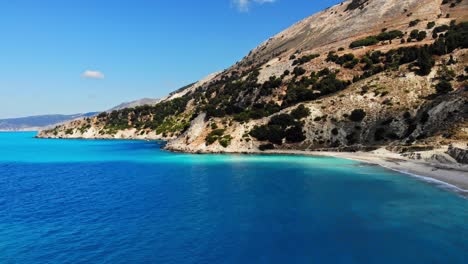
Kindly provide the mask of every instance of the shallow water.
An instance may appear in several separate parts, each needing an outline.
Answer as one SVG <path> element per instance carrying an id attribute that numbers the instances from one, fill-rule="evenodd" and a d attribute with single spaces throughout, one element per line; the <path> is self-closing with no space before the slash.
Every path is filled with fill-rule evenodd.
<path id="1" fill-rule="evenodd" d="M 194 155 L 169 153 L 159 149 L 162 143 L 135 141 L 42 140 L 33 138 L 33 133 L 0 133 L 0 263 L 468 263 L 468 200 L 444 189 L 382 168 L 342 159 L 286 156 Z"/>

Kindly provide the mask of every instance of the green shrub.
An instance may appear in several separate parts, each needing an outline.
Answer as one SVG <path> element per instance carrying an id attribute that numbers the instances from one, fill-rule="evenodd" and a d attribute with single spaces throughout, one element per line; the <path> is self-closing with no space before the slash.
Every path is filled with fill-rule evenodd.
<path id="1" fill-rule="evenodd" d="M 384 32 L 380 33 L 376 38 L 380 41 L 385 41 L 392 40 L 397 38 L 401 38 L 405 35 L 404 34 L 402 31 L 396 30 L 391 30 L 393 31 Z"/>
<path id="2" fill-rule="evenodd" d="M 267 144 L 263 144 L 259 146 L 259 149 L 262 151 L 271 150 L 275 149 L 275 146 L 273 144 L 269 143 Z"/>
<path id="3" fill-rule="evenodd" d="M 288 114 L 280 114 L 272 117 L 268 124 L 268 125 L 273 126 L 278 126 L 282 128 L 283 128 L 294 125 L 296 123 L 293 117 L 294 116 L 292 116 Z"/>
<path id="4" fill-rule="evenodd" d="M 269 133 L 268 126 L 262 125 L 264 126 L 256 126 L 251 130 L 249 134 L 253 137 L 260 141 L 264 141 L 268 140 L 268 135 Z"/>
<path id="5" fill-rule="evenodd" d="M 355 48 L 365 46 L 371 46 L 376 44 L 380 42 L 379 41 L 375 36 L 369 36 L 369 37 L 355 41 L 350 44 L 350 48 Z"/>
<path id="6" fill-rule="evenodd" d="M 436 86 L 436 90 L 437 94 L 446 94 L 452 91 L 453 91 L 453 87 L 452 87 L 451 83 L 445 80 L 441 80 Z"/>
<path id="7" fill-rule="evenodd" d="M 294 61 L 292 65 L 294 66 L 295 65 L 301 65 L 306 63 L 320 56 L 319 54 L 313 54 L 305 56 L 304 56 Z"/>
<path id="8" fill-rule="evenodd" d="M 330 75 L 328 74 L 332 74 L 331 73 L 330 69 L 326 68 L 323 69 L 318 72 L 318 76 L 320 77 Z"/>
<path id="9" fill-rule="evenodd" d="M 337 128 L 333 128 L 331 131 L 332 135 L 337 136 L 339 134 L 339 130 Z"/>
<path id="10" fill-rule="evenodd" d="M 291 112 L 291 116 L 295 119 L 299 120 L 303 118 L 308 117 L 310 114 L 310 110 L 303 105 L 301 104 L 295 109 Z"/>
<path id="11" fill-rule="evenodd" d="M 316 84 L 314 88 L 319 91 L 320 91 L 322 96 L 326 95 L 342 90 L 346 87 L 346 83 L 340 80 L 336 79 L 336 75 L 334 74 L 330 74 L 322 79 L 321 81 Z"/>
<path id="12" fill-rule="evenodd" d="M 356 122 L 360 122 L 365 118 L 366 114 L 366 112 L 362 109 L 356 109 L 352 111 L 349 117 L 350 120 Z"/>
<path id="13" fill-rule="evenodd" d="M 296 76 L 300 76 L 304 74 L 305 72 L 306 74 L 306 70 L 301 67 L 295 67 L 293 71 L 293 74 Z"/>
<path id="14" fill-rule="evenodd" d="M 369 1 L 370 0 L 353 0 L 347 7 L 345 10 L 345 11 L 349 11 L 357 9 L 357 8 L 362 9 L 364 8 L 365 3 Z"/>
<path id="15" fill-rule="evenodd" d="M 427 33 L 424 31 L 420 31 L 418 34 L 416 39 L 418 40 L 416 41 L 421 41 L 425 39 L 427 37 Z"/>
<path id="16" fill-rule="evenodd" d="M 279 145 L 281 145 L 285 136 L 285 132 L 283 128 L 281 126 L 275 125 L 268 125 L 268 135 L 267 139 L 272 143 Z"/>
<path id="17" fill-rule="evenodd" d="M 447 25 L 440 25 L 442 26 L 438 26 L 434 28 L 433 32 L 438 34 L 439 33 L 445 32 L 446 31 L 450 29 L 451 28 Z"/>
<path id="18" fill-rule="evenodd" d="M 420 30 L 415 29 L 411 31 L 410 34 L 410 39 L 416 39 L 418 37 L 419 31 Z"/>
<path id="19" fill-rule="evenodd" d="M 296 143 L 304 141 L 306 138 L 303 131 L 302 126 L 296 125 L 286 130 L 286 138 L 287 142 L 292 143 Z"/>
<path id="20" fill-rule="evenodd" d="M 412 21 L 409 23 L 410 28 L 411 27 L 413 27 L 419 24 L 421 20 L 420 19 L 417 19 Z"/>
<path id="21" fill-rule="evenodd" d="M 215 142 L 222 137 L 225 131 L 225 129 L 216 129 L 209 133 L 208 135 L 205 139 L 206 144 L 209 145 L 213 144 Z"/>
<path id="22" fill-rule="evenodd" d="M 433 67 L 435 62 L 430 53 L 427 47 L 426 47 L 419 50 L 416 64 L 420 67 L 419 68 L 418 74 L 422 76 L 424 76 L 428 75 L 431 71 L 432 67 Z"/>
<path id="23" fill-rule="evenodd" d="M 228 136 L 224 136 L 220 139 L 219 140 L 220 145 L 224 147 L 225 148 L 226 148 L 230 145 L 232 138 L 230 135 L 226 135 Z"/>
<path id="24" fill-rule="evenodd" d="M 309 110 L 302 105 L 293 110 L 294 115 L 283 114 L 277 115 L 272 117 L 270 121 L 267 125 L 256 126 L 250 131 L 250 135 L 260 141 L 268 141 L 275 144 L 280 145 L 283 143 L 283 139 L 286 138 L 287 142 L 292 143 L 303 142 L 306 138 L 303 131 L 303 123 L 297 121 L 302 118 L 309 115 Z"/>
<path id="25" fill-rule="evenodd" d="M 433 22 L 428 22 L 427 27 L 427 29 L 432 29 L 436 24 L 436 23 L 432 21 Z"/>

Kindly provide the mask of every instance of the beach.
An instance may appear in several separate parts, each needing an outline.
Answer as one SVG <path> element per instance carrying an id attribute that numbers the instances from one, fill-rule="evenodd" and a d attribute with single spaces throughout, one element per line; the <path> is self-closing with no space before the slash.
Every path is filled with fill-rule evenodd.
<path id="1" fill-rule="evenodd" d="M 443 185 L 449 189 L 454 191 L 468 198 L 468 166 L 460 164 L 444 164 L 413 160 L 403 157 L 399 154 L 388 151 L 380 150 L 372 152 L 343 152 L 299 151 L 288 151 L 276 150 L 272 151 L 264 152 L 264 154 L 284 154 L 333 157 L 348 159 L 381 166 L 391 170 L 406 174 L 433 183 Z"/>
<path id="2" fill-rule="evenodd" d="M 347 159 L 376 165 L 426 181 L 440 186 L 460 194 L 468 198 L 468 165 L 457 163 L 450 163 L 430 162 L 424 159 L 416 160 L 405 157 L 398 153 L 392 152 L 382 148 L 374 151 L 366 152 L 349 152 L 294 150 L 276 150 L 258 151 L 254 150 L 240 151 L 221 151 L 217 152 L 202 150 L 194 151 L 188 148 L 177 149 L 171 147 L 165 149 L 170 151 L 203 154 L 212 154 L 216 153 L 235 154 L 248 154 L 271 155 L 292 155 L 315 156 L 321 156 Z M 440 152 L 425 152 L 425 156 Z"/>

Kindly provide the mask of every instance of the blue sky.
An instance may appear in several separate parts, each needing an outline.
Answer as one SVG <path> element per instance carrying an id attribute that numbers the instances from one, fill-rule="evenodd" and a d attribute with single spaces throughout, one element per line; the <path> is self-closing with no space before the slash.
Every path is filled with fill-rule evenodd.
<path id="1" fill-rule="evenodd" d="M 122 102 L 147 97 L 157 98 L 209 74 L 228 67 L 243 57 L 252 49 L 265 40 L 296 22 L 325 8 L 340 2 L 339 0 L 189 0 L 170 1 L 154 0 L 86 0 L 74 1 L 52 0 L 16 0 L 0 2 L 0 118 L 15 117 L 30 115 L 61 113 L 65 114 L 105 110 Z"/>

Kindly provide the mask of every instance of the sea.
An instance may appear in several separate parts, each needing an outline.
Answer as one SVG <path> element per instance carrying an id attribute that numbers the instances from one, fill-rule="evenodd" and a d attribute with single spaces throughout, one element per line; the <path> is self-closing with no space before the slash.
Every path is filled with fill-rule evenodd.
<path id="1" fill-rule="evenodd" d="M 0 263 L 238 263 L 412 263 L 468 264 L 468 199 L 443 186 L 379 167 L 348 160 L 324 157 L 241 155 L 196 155 L 166 152 L 162 148 L 165 143 L 154 141 L 34 139 L 35 132 L 0 133 Z"/>

